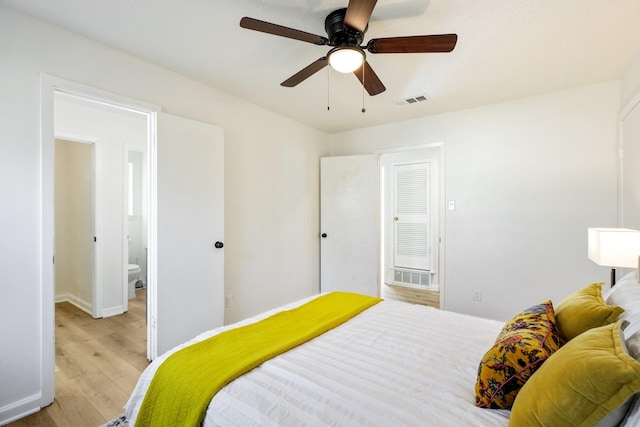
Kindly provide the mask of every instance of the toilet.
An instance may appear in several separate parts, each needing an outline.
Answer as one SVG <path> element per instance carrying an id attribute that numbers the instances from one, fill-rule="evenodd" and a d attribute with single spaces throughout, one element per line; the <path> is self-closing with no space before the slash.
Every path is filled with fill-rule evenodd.
<path id="1" fill-rule="evenodd" d="M 139 275 L 141 272 L 140 266 L 136 264 L 128 264 L 128 299 L 132 299 L 136 297 L 135 290 L 136 283 L 139 279 Z"/>

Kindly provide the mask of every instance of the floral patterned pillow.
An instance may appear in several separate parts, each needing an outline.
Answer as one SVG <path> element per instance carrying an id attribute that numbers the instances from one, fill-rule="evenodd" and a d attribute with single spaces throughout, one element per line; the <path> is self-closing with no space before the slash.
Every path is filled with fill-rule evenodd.
<path id="1" fill-rule="evenodd" d="M 479 366 L 477 382 L 475 387 L 476 399 L 476 406 L 485 408 L 500 409 L 510 409 L 517 394 L 526 381 L 560 346 L 560 341 L 552 302 L 548 300 L 540 304 L 530 307 L 507 322 L 498 336 L 494 345 L 484 356 Z"/>

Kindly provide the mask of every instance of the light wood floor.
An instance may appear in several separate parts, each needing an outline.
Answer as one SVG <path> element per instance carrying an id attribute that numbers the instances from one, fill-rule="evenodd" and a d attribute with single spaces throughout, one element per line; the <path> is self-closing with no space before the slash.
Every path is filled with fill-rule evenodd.
<path id="1" fill-rule="evenodd" d="M 440 291 L 434 291 L 410 288 L 402 286 L 397 286 L 382 284 L 381 296 L 385 299 L 397 300 L 417 304 L 427 305 L 436 308 L 440 308 Z"/>
<path id="2" fill-rule="evenodd" d="M 96 427 L 114 418 L 124 412 L 123 407 L 135 385 L 141 372 L 148 364 L 146 357 L 146 325 L 145 321 L 146 289 L 138 289 L 136 298 L 129 300 L 129 313 L 102 319 L 92 319 L 89 315 L 67 302 L 56 304 L 55 315 L 56 358 L 55 369 L 55 400 L 53 404 L 30 416 L 8 425 L 14 427 L 32 426 L 71 427 Z"/>

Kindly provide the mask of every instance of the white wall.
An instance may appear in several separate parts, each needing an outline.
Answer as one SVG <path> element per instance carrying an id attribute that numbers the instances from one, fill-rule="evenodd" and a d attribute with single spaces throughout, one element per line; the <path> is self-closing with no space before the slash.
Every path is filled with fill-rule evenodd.
<path id="1" fill-rule="evenodd" d="M 370 153 L 382 148 L 444 141 L 446 156 L 446 200 L 456 200 L 456 210 L 445 214 L 445 262 L 444 309 L 505 320 L 525 308 L 548 298 L 558 302 L 571 291 L 594 281 L 607 281 L 607 269 L 591 263 L 586 256 L 586 239 L 588 226 L 616 226 L 616 118 L 619 107 L 619 83 L 611 82 L 573 90 L 349 132 L 331 136 L 331 155 Z M 474 290 L 482 291 L 482 302 L 474 302 L 472 298 Z"/>
<path id="2" fill-rule="evenodd" d="M 619 193 L 621 210 L 620 214 L 621 226 L 640 230 L 640 172 L 637 166 L 640 159 L 640 51 L 621 80 L 621 98 L 623 102 L 620 120 L 619 137 L 623 155 L 621 166 L 620 180 L 622 189 Z"/>
<path id="3" fill-rule="evenodd" d="M 640 160 L 640 104 L 636 104 L 623 118 L 620 129 L 623 152 L 621 172 L 622 191 L 618 194 L 621 198 L 620 226 L 638 230 L 640 229 L 640 168 L 637 167 Z"/>
<path id="4" fill-rule="evenodd" d="M 100 293 L 100 311 L 96 317 L 105 317 L 126 312 L 123 299 L 123 290 L 126 272 L 124 248 L 125 240 L 125 231 L 124 220 L 126 212 L 123 193 L 124 189 L 126 148 L 130 145 L 144 148 L 147 143 L 147 120 L 142 114 L 124 112 L 106 107 L 77 102 L 67 97 L 58 95 L 55 100 L 54 110 L 55 135 L 71 136 L 81 140 L 95 141 L 96 157 L 96 215 L 97 257 L 96 272 L 97 288 Z"/>
<path id="5" fill-rule="evenodd" d="M 638 52 L 631 64 L 624 74 L 621 79 L 621 103 L 622 109 L 626 107 L 639 95 L 640 87 L 640 52 Z"/>
<path id="6" fill-rule="evenodd" d="M 225 315 L 227 323 L 317 292 L 319 287 L 319 157 L 328 153 L 327 135 L 267 110 L 131 56 L 0 7 L 0 129 L 4 130 L 0 143 L 0 192 L 2 199 L 0 222 L 4 234 L 0 244 L 0 258 L 3 270 L 0 280 L 0 324 L 13 326 L 0 328 L 0 341 L 5 351 L 0 352 L 0 422 L 36 408 L 40 399 L 41 307 L 40 252 L 41 199 L 40 184 L 40 74 L 45 73 L 161 106 L 168 113 L 221 126 L 225 133 L 225 277 L 227 292 L 234 295 L 234 305 Z"/>

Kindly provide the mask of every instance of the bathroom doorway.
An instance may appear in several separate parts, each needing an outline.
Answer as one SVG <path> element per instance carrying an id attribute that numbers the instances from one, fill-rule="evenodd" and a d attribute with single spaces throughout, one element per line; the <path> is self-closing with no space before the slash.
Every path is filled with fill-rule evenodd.
<path id="1" fill-rule="evenodd" d="M 126 213 L 127 237 L 126 255 L 128 293 L 127 297 L 129 301 L 135 298 L 141 293 L 146 293 L 148 257 L 148 172 L 148 159 L 146 147 L 138 146 L 128 146 L 126 153 L 126 187 L 125 191 L 127 212 Z"/>

